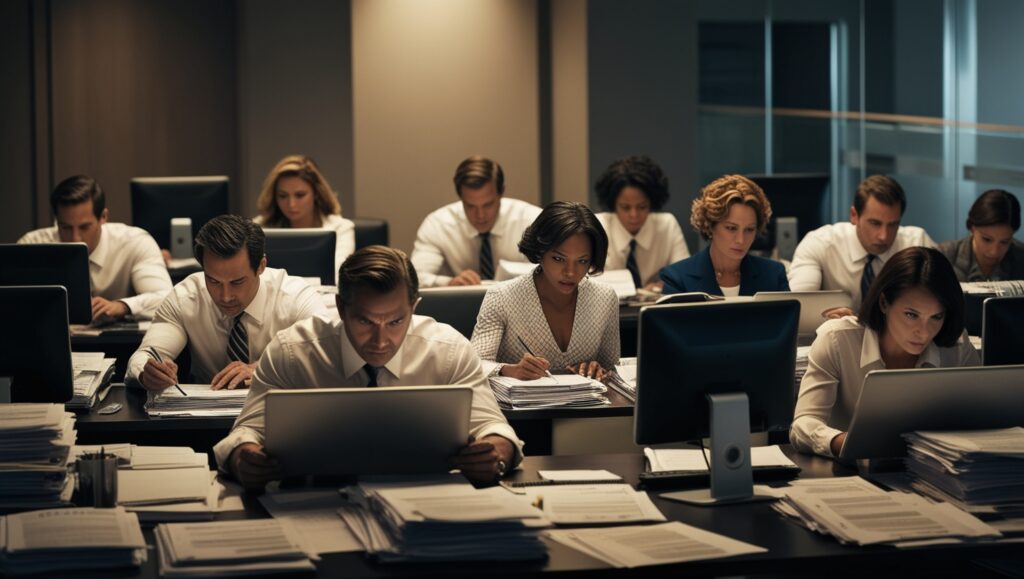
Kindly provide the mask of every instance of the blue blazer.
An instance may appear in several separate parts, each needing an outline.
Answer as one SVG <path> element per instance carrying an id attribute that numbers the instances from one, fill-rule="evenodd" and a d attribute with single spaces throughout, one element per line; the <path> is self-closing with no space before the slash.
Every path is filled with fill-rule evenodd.
<path id="1" fill-rule="evenodd" d="M 662 268 L 658 274 L 664 283 L 663 294 L 691 292 L 703 292 L 713 295 L 723 295 L 717 282 L 708 247 L 691 257 Z M 741 262 L 740 271 L 740 295 L 751 296 L 758 292 L 767 291 L 790 291 L 785 269 L 782 263 L 748 254 Z"/>

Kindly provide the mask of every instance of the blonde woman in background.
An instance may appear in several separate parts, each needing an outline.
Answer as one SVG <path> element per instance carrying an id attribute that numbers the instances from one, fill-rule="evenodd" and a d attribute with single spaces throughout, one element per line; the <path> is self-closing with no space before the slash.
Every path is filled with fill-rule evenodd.
<path id="1" fill-rule="evenodd" d="M 342 262 L 355 250 L 355 235 L 353 221 L 341 217 L 341 206 L 335 193 L 313 160 L 305 155 L 289 155 L 279 161 L 265 179 L 257 203 L 259 214 L 253 221 L 266 228 L 313 228 L 334 230 L 337 236 L 334 271 L 338 271 Z"/>

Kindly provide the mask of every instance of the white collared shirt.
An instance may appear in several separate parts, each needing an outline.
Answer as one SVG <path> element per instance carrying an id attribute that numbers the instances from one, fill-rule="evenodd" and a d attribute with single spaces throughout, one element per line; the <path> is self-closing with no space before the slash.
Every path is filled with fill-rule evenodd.
<path id="1" fill-rule="evenodd" d="M 355 235 L 354 222 L 336 214 L 321 215 L 322 224 L 321 229 L 331 230 L 336 232 L 336 245 L 334 270 L 335 274 L 335 285 L 338 272 L 343 261 L 355 251 Z M 264 225 L 262 216 L 257 216 L 252 220 L 266 229 L 272 228 Z"/>
<path id="2" fill-rule="evenodd" d="M 790 441 L 799 451 L 832 457 L 830 443 L 835 436 L 847 430 L 863 387 L 864 379 L 868 372 L 887 368 L 880 354 L 879 338 L 876 332 L 860 324 L 854 315 L 825 322 L 818 330 L 817 336 L 811 347 L 807 370 L 801 382 L 790 432 Z M 916 368 L 937 368 L 981 365 L 980 357 L 964 333 L 954 346 L 946 348 L 930 343 L 918 359 Z"/>
<path id="3" fill-rule="evenodd" d="M 125 302 L 135 319 L 150 319 L 156 309 L 172 286 L 168 272 L 157 243 L 145 230 L 124 224 L 108 222 L 102 225 L 99 242 L 88 258 L 92 296 Z M 61 243 L 56 225 L 28 232 L 17 243 Z"/>
<path id="4" fill-rule="evenodd" d="M 351 344 L 340 320 L 331 321 L 316 317 L 298 323 L 277 335 L 262 357 L 244 407 L 229 435 L 214 447 L 217 463 L 225 470 L 232 451 L 243 443 L 263 444 L 265 423 L 264 417 L 266 392 L 271 389 L 365 387 L 369 382 L 364 361 Z M 478 358 L 467 339 L 451 327 L 428 317 L 413 315 L 404 341 L 390 361 L 377 371 L 378 386 L 465 385 L 474 388 L 469 433 L 478 439 L 491 434 L 500 435 L 515 444 L 517 465 L 522 456 L 522 444 L 498 407 Z"/>
<path id="5" fill-rule="evenodd" d="M 808 233 L 798 245 L 788 272 L 790 291 L 842 290 L 851 296 L 854 312 L 858 309 L 862 299 L 860 287 L 861 280 L 868 253 L 858 239 L 855 226 L 850 221 L 823 226 Z M 892 255 L 906 248 L 918 246 L 935 247 L 935 243 L 922 228 L 913 226 L 899 226 L 895 241 L 886 253 L 876 256 L 872 264 L 876 275 Z"/>
<path id="6" fill-rule="evenodd" d="M 630 249 L 630 241 L 635 238 L 637 242 L 635 257 L 643 285 L 660 281 L 659 274 L 660 269 L 690 256 L 680 225 L 673 214 L 666 212 L 651 212 L 636 236 L 630 235 L 614 212 L 602 212 L 595 214 L 607 233 L 609 241 L 607 258 L 605 266 L 606 270 L 626 269 L 626 263 Z"/>
<path id="7" fill-rule="evenodd" d="M 454 276 L 468 269 L 479 272 L 479 258 L 481 243 L 479 234 L 467 218 L 461 201 L 456 201 L 432 212 L 423 221 L 418 231 L 411 259 L 417 273 L 421 287 L 446 286 Z M 501 259 L 522 262 L 528 261 L 517 249 L 523 233 L 541 212 L 540 208 L 527 202 L 502 196 L 498 217 L 489 234 L 495 272 Z"/>
<path id="8" fill-rule="evenodd" d="M 187 345 L 191 356 L 191 372 L 198 383 L 210 383 L 213 377 L 230 362 L 227 352 L 227 343 L 235 318 L 224 315 L 211 298 L 206 286 L 203 271 L 189 276 L 174 288 L 157 310 L 152 325 L 145 335 L 139 349 L 130 357 L 126 374 L 126 383 L 136 384 L 150 356 L 146 349 L 153 347 L 163 360 L 174 360 Z M 287 275 L 285 270 L 266 268 L 260 277 L 260 285 L 254 298 L 244 310 L 242 322 L 247 332 L 250 360 L 255 362 L 277 332 L 313 315 L 328 315 L 320 295 L 302 279 Z"/>
<path id="9" fill-rule="evenodd" d="M 545 317 L 535 283 L 538 267 L 530 274 L 520 276 L 489 288 L 482 303 L 472 337 L 472 343 L 489 376 L 496 374 L 502 365 L 519 363 L 528 348 L 534 355 L 547 359 L 553 371 L 584 362 L 596 361 L 606 370 L 612 370 L 620 358 L 619 303 L 615 291 L 586 277 L 578 286 L 572 330 L 566 351 L 561 351 Z"/>

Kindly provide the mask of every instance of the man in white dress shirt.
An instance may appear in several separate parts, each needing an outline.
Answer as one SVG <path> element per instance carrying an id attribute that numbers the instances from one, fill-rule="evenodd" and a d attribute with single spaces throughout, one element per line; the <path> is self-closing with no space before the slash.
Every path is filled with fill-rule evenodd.
<path id="1" fill-rule="evenodd" d="M 460 199 L 429 214 L 419 228 L 411 259 L 424 287 L 440 286 L 477 285 L 484 280 L 493 279 L 500 260 L 523 261 L 517 246 L 523 232 L 541 212 L 540 208 L 521 200 L 504 198 L 504 175 L 501 166 L 492 160 L 474 155 L 459 164 L 454 179 L 455 188 Z"/>
<path id="2" fill-rule="evenodd" d="M 51 227 L 34 230 L 21 237 L 17 243 L 39 243 L 84 242 L 88 249 L 90 278 L 92 294 L 92 315 L 94 323 L 107 323 L 131 315 L 137 319 L 149 319 L 172 285 L 157 243 L 145 230 L 120 223 L 108 223 L 109 211 L 105 206 L 105 195 L 97 182 L 89 176 L 79 175 L 64 180 L 51 192 L 50 201 L 56 224 Z"/>
<path id="3" fill-rule="evenodd" d="M 381 246 L 371 246 L 355 251 L 340 268 L 337 301 L 340 320 L 334 321 L 313 317 L 278 333 L 260 360 L 247 401 L 230 434 L 213 448 L 219 465 L 249 488 L 259 488 L 281 476 L 278 460 L 266 454 L 263 443 L 266 392 L 271 389 L 440 385 L 466 385 L 474 388 L 470 425 L 471 441 L 450 459 L 453 467 L 460 469 L 467 478 L 479 482 L 492 482 L 520 461 L 522 444 L 498 408 L 479 359 L 467 339 L 451 327 L 424 316 L 413 316 L 418 299 L 417 273 L 403 251 Z"/>
<path id="4" fill-rule="evenodd" d="M 326 315 L 327 311 L 320 296 L 301 278 L 290 276 L 284 270 L 266 268 L 265 237 L 261 228 L 249 219 L 233 215 L 222 215 L 211 220 L 201 228 L 195 239 L 195 256 L 204 269 L 177 284 L 158 309 L 140 347 L 129 360 L 125 383 L 140 384 L 149 391 L 160 392 L 176 383 L 178 370 L 174 360 L 187 345 L 191 355 L 191 374 L 198 383 L 210 383 L 214 389 L 245 387 L 251 379 L 260 356 L 277 332 L 313 315 Z"/>
<path id="5" fill-rule="evenodd" d="M 838 308 L 825 312 L 826 317 L 835 318 L 854 314 L 876 275 L 891 256 L 903 249 L 914 246 L 935 247 L 935 243 L 921 227 L 899 225 L 906 208 L 906 196 L 900 184 L 890 177 L 882 175 L 874 175 L 867 178 L 858 186 L 850 212 L 850 222 L 826 225 L 808 233 L 799 244 L 788 272 L 789 285 L 792 291 L 843 290 L 852 297 L 853 308 Z"/>

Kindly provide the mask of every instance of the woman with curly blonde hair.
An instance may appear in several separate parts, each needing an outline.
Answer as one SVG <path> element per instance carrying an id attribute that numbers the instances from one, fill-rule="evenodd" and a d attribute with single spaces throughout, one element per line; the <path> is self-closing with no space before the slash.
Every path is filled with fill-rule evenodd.
<path id="1" fill-rule="evenodd" d="M 337 234 L 334 269 L 336 273 L 344 259 L 355 251 L 355 235 L 353 222 L 341 216 L 341 207 L 336 195 L 314 161 L 309 157 L 302 155 L 289 155 L 280 160 L 267 176 L 257 201 L 259 215 L 253 220 L 265 228 L 312 228 L 333 230 Z"/>
<path id="2" fill-rule="evenodd" d="M 784 266 L 776 261 L 749 255 L 749 250 L 756 236 L 764 231 L 771 216 L 770 204 L 760 187 L 749 179 L 740 175 L 725 175 L 713 181 L 703 188 L 701 196 L 693 202 L 690 222 L 701 236 L 710 242 L 707 248 L 690 257 L 662 269 L 659 274 L 664 284 L 663 293 L 703 292 L 722 296 L 752 295 L 761 291 L 790 291 Z"/>

